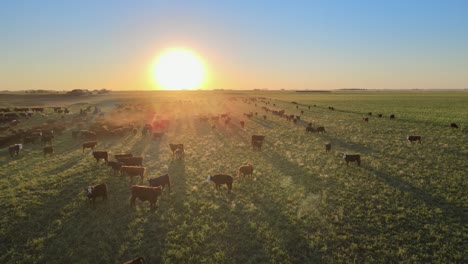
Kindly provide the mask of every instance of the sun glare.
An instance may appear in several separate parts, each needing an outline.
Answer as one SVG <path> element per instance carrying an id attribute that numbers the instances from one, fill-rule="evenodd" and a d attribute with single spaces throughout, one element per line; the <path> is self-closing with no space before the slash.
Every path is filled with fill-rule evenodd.
<path id="1" fill-rule="evenodd" d="M 185 49 L 172 49 L 162 53 L 162 54 L 156 61 L 153 68 L 153 78 L 159 88 L 165 90 L 191 90 L 199 88 L 202 84 L 205 78 L 205 70 L 202 61 L 190 51 Z"/>

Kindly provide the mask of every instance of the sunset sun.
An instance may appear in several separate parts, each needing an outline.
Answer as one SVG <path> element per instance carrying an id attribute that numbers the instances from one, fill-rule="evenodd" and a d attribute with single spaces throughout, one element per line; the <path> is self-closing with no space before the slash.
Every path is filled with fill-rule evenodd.
<path id="1" fill-rule="evenodd" d="M 152 75 L 156 84 L 160 89 L 167 90 L 191 90 L 199 88 L 203 83 L 206 77 L 205 69 L 201 59 L 190 51 L 185 49 L 172 49 L 164 52 L 158 57 L 153 67 Z"/>

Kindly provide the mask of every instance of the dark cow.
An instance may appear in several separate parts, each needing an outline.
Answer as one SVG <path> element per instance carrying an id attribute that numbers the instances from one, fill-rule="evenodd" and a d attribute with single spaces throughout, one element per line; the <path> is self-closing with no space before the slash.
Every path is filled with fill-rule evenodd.
<path id="1" fill-rule="evenodd" d="M 216 174 L 218 175 L 208 176 L 208 177 L 206 181 L 209 182 L 211 181 L 215 183 L 215 187 L 218 191 L 220 186 L 220 185 L 225 184 L 227 185 L 228 191 L 229 192 L 231 192 L 232 189 L 233 177 L 229 175 L 221 174 Z"/>
<path id="2" fill-rule="evenodd" d="M 372 116 L 372 112 L 369 112 L 368 115 L 371 116 Z"/>
<path id="3" fill-rule="evenodd" d="M 103 198 L 103 200 L 107 200 L 107 186 L 105 183 L 101 183 L 101 184 L 90 186 L 89 187 L 84 189 L 88 198 L 94 207 L 95 203 L 95 199 L 98 197 L 102 196 Z"/>
<path id="4" fill-rule="evenodd" d="M 162 189 L 164 189 L 167 184 L 170 193 L 171 189 L 170 178 L 168 174 L 166 174 L 159 177 L 155 178 L 153 178 L 148 180 L 150 186 L 154 187 L 161 186 Z"/>
<path id="5" fill-rule="evenodd" d="M 252 176 L 253 174 L 254 168 L 252 164 L 248 163 L 247 165 L 243 165 L 238 168 L 238 178 L 242 177 L 240 176 L 247 177 L 248 175 Z"/>
<path id="6" fill-rule="evenodd" d="M 182 144 L 169 144 L 170 148 L 173 153 L 173 160 L 174 158 L 178 159 L 177 158 L 181 159 L 184 158 L 184 145 Z M 176 153 L 177 149 L 178 151 L 179 150 L 177 155 Z M 179 157 L 175 156 L 178 155 Z"/>
<path id="7" fill-rule="evenodd" d="M 153 208 L 155 207 L 159 195 L 160 197 L 162 193 L 162 191 L 161 187 L 149 187 L 145 186 L 133 185 L 131 188 L 131 194 L 130 205 L 131 207 L 135 207 L 135 201 L 137 198 L 142 201 L 149 201 L 150 203 L 150 207 Z"/>
<path id="8" fill-rule="evenodd" d="M 82 145 L 83 152 L 84 154 L 84 150 L 87 148 L 91 148 L 90 149 L 94 150 L 94 148 L 97 144 L 97 141 L 91 141 L 89 142 L 84 142 Z"/>
<path id="9" fill-rule="evenodd" d="M 95 158 L 97 163 L 98 163 L 100 159 L 103 159 L 107 165 L 108 162 L 108 159 L 109 155 L 107 151 L 92 151 L 92 154 L 94 158 Z"/>
<path id="10" fill-rule="evenodd" d="M 369 120 L 369 118 L 365 117 L 367 118 L 363 118 L 363 121 L 368 122 Z"/>
<path id="11" fill-rule="evenodd" d="M 107 166 L 111 167 L 113 171 L 113 175 L 115 176 L 116 172 L 119 172 L 120 171 L 122 166 L 123 166 L 123 163 L 116 161 L 108 161 L 107 164 Z"/>
<path id="12" fill-rule="evenodd" d="M 381 118 L 382 118 L 383 115 L 382 114 L 378 114 L 378 117 Z"/>
<path id="13" fill-rule="evenodd" d="M 53 151 L 53 146 L 46 146 L 48 147 L 44 147 L 43 150 L 43 155 L 45 158 L 48 153 L 50 156 L 52 155 L 54 150 Z"/>
<path id="14" fill-rule="evenodd" d="M 406 139 L 410 142 L 418 141 L 421 145 L 422 144 L 421 141 L 421 136 L 415 136 L 407 135 Z"/>
<path id="15" fill-rule="evenodd" d="M 452 128 L 456 128 L 457 129 L 460 127 L 455 123 L 451 123 L 450 126 Z"/>
<path id="16" fill-rule="evenodd" d="M 240 124 L 243 129 L 245 125 L 245 122 L 244 121 L 240 121 Z"/>
<path id="17" fill-rule="evenodd" d="M 395 115 L 393 114 L 392 114 L 388 117 L 391 119 L 395 119 Z"/>
<path id="18" fill-rule="evenodd" d="M 122 175 L 123 174 L 129 176 L 129 181 L 132 182 L 132 178 L 135 176 L 140 176 L 141 180 L 142 183 L 146 171 L 145 167 L 137 166 L 124 166 L 126 165 L 120 167 L 122 168 L 120 170 Z"/>
<path id="19" fill-rule="evenodd" d="M 137 257 L 131 260 L 125 262 L 122 264 L 146 264 L 146 261 L 144 257 L 140 256 L 138 257 Z"/>
<path id="20" fill-rule="evenodd" d="M 355 162 L 359 165 L 357 166 L 361 166 L 361 162 L 360 155 L 355 154 L 357 155 L 341 154 L 343 155 L 343 159 L 345 160 L 347 165 L 349 165 L 349 162 Z"/>
<path id="21" fill-rule="evenodd" d="M 21 149 L 22 149 L 23 145 L 21 144 L 16 144 L 9 146 L 9 153 L 11 157 L 16 156 L 18 156 Z"/>
<path id="22" fill-rule="evenodd" d="M 325 128 L 323 127 L 317 127 L 316 132 L 319 133 L 324 133 L 325 132 Z"/>
<path id="23" fill-rule="evenodd" d="M 325 143 L 325 151 L 329 152 L 330 150 L 331 152 L 331 143 L 327 143 L 326 145 Z"/>
<path id="24" fill-rule="evenodd" d="M 143 164 L 143 157 L 124 157 L 122 158 L 117 158 L 117 160 L 127 166 L 142 166 Z"/>
<path id="25" fill-rule="evenodd" d="M 116 154 L 112 155 L 114 156 L 114 158 L 118 159 L 132 157 L 134 156 L 130 153 L 122 153 L 120 154 Z"/>
<path id="26" fill-rule="evenodd" d="M 312 133 L 316 132 L 316 131 L 313 127 L 309 126 L 307 127 L 306 128 L 305 133 L 309 133 L 307 132 Z"/>
<path id="27" fill-rule="evenodd" d="M 251 144 L 254 150 L 256 149 L 261 150 L 262 144 L 265 137 L 264 135 L 252 135 L 251 140 Z"/>

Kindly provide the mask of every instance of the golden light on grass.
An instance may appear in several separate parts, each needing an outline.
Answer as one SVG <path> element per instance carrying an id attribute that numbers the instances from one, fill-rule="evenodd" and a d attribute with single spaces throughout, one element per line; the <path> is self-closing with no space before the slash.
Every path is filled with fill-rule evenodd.
<path id="1" fill-rule="evenodd" d="M 202 85 L 206 78 L 206 73 L 204 65 L 201 59 L 189 50 L 180 48 L 166 50 L 158 57 L 153 67 L 152 76 L 158 88 L 165 90 L 193 90 L 198 88 Z"/>

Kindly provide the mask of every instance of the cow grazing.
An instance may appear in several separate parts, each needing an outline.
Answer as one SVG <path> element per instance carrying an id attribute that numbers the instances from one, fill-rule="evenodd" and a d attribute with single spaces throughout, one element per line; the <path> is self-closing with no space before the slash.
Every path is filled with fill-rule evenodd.
<path id="1" fill-rule="evenodd" d="M 173 159 L 176 158 L 177 160 L 176 151 L 179 150 L 177 155 L 179 156 L 179 160 L 180 159 L 184 157 L 184 145 L 182 144 L 169 144 L 170 148 L 173 153 Z"/>
<path id="2" fill-rule="evenodd" d="M 43 155 L 45 158 L 47 154 L 52 155 L 54 150 L 53 151 L 53 146 L 46 146 L 48 147 L 44 147 L 43 150 Z"/>
<path id="3" fill-rule="evenodd" d="M 83 152 L 84 154 L 84 150 L 87 148 L 91 148 L 90 149 L 94 150 L 95 146 L 97 145 L 97 141 L 91 141 L 89 142 L 84 142 L 82 145 Z"/>
<path id="4" fill-rule="evenodd" d="M 92 151 L 92 154 L 94 158 L 95 158 L 97 163 L 98 163 L 100 159 L 103 159 L 107 165 L 108 161 L 108 158 L 109 156 L 107 151 Z"/>
<path id="5" fill-rule="evenodd" d="M 146 261 L 144 257 L 140 256 L 138 257 L 137 257 L 131 260 L 125 262 L 122 264 L 146 264 Z"/>
<path id="6" fill-rule="evenodd" d="M 127 166 L 143 166 L 143 157 L 125 157 L 121 158 L 118 158 L 117 160 Z"/>
<path id="7" fill-rule="evenodd" d="M 167 184 L 170 193 L 171 188 L 170 179 L 170 178 L 168 174 L 166 174 L 159 177 L 155 178 L 153 178 L 148 180 L 150 186 L 154 187 L 161 186 L 162 189 L 164 189 Z"/>
<path id="8" fill-rule="evenodd" d="M 23 145 L 21 144 L 16 144 L 9 146 L 9 153 L 11 157 L 16 156 L 18 156 L 21 149 L 22 149 Z"/>
<path id="9" fill-rule="evenodd" d="M 162 191 L 161 187 L 149 187 L 145 186 L 133 185 L 131 188 L 131 194 L 130 205 L 131 207 L 135 207 L 135 201 L 137 198 L 142 201 L 149 201 L 150 203 L 150 207 L 153 208 L 155 207 L 159 195 L 160 197 L 162 193 Z"/>
<path id="10" fill-rule="evenodd" d="M 90 186 L 89 187 L 84 189 L 88 198 L 94 207 L 95 203 L 95 199 L 102 196 L 103 198 L 103 200 L 107 200 L 107 190 L 108 192 L 107 186 L 105 183 L 101 183 L 101 184 Z"/>
<path id="11" fill-rule="evenodd" d="M 211 181 L 215 183 L 215 187 L 218 191 L 220 186 L 220 185 L 225 184 L 227 185 L 228 191 L 229 192 L 231 192 L 232 189 L 233 177 L 229 175 L 219 174 L 216 175 L 210 176 L 209 175 L 206 181 L 209 182 Z"/>
<path id="12" fill-rule="evenodd" d="M 330 150 L 331 152 L 331 146 L 332 148 L 331 143 L 327 143 L 326 145 L 325 143 L 325 151 L 329 152 Z"/>
<path id="13" fill-rule="evenodd" d="M 123 153 L 119 154 L 115 154 L 114 155 L 113 154 L 114 158 L 118 159 L 130 157 L 132 157 L 134 156 L 130 153 Z"/>
<path id="14" fill-rule="evenodd" d="M 250 164 L 240 166 L 238 169 L 238 178 L 242 177 L 240 176 L 247 177 L 248 175 L 252 176 L 253 175 L 253 171 L 254 169 L 253 165 L 249 163 Z"/>
<path id="15" fill-rule="evenodd" d="M 457 124 L 455 123 L 451 123 L 450 126 L 451 128 L 455 128 L 458 129 L 459 128 Z"/>
<path id="16" fill-rule="evenodd" d="M 323 127 L 317 127 L 316 132 L 324 133 L 325 132 L 325 128 Z"/>
<path id="17" fill-rule="evenodd" d="M 113 171 L 113 175 L 115 176 L 116 172 L 119 172 L 120 171 L 122 166 L 123 166 L 123 163 L 116 161 L 108 161 L 107 164 L 107 166 L 111 167 Z"/>
<path id="18" fill-rule="evenodd" d="M 355 154 L 357 155 L 342 154 L 343 158 L 346 162 L 347 165 L 349 165 L 349 162 L 355 162 L 359 165 L 357 166 L 361 166 L 361 162 L 360 155 Z"/>
<path id="19" fill-rule="evenodd" d="M 421 136 L 415 136 L 407 135 L 406 139 L 410 142 L 412 142 L 416 141 L 420 143 L 421 144 L 422 144 L 421 141 Z"/>
<path id="20" fill-rule="evenodd" d="M 122 168 L 120 170 L 122 175 L 123 174 L 129 176 L 129 181 L 132 182 L 132 178 L 135 176 L 140 176 L 141 180 L 142 183 L 146 171 L 145 167 L 137 166 L 124 166 L 126 165 L 120 167 Z"/>
<path id="21" fill-rule="evenodd" d="M 393 114 L 392 114 L 388 117 L 391 119 L 395 119 L 395 115 Z"/>
<path id="22" fill-rule="evenodd" d="M 369 120 L 369 118 L 365 117 L 367 118 L 363 118 L 363 121 L 368 122 Z"/>
<path id="23" fill-rule="evenodd" d="M 305 133 L 309 133 L 307 132 L 312 133 L 316 132 L 314 128 L 310 126 L 306 127 Z"/>

